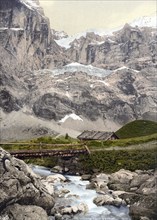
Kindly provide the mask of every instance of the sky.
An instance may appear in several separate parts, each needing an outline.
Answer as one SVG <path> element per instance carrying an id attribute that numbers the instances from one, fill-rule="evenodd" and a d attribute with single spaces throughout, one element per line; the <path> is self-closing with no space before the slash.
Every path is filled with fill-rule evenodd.
<path id="1" fill-rule="evenodd" d="M 45 14 L 50 20 L 51 27 L 56 30 L 60 31 L 64 31 L 70 35 L 71 35 L 88 30 L 97 29 L 110 29 L 118 27 L 130 22 L 139 17 L 144 16 L 149 16 L 157 10 L 157 5 L 156 0 L 39 0 L 41 5 L 44 9 Z"/>

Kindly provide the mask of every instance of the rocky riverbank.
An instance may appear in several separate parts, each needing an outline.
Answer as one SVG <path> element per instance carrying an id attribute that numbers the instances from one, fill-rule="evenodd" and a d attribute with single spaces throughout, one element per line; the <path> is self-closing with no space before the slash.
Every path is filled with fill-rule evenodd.
<path id="1" fill-rule="evenodd" d="M 49 175 L 46 179 L 39 176 L 34 173 L 30 167 L 21 160 L 17 159 L 13 157 L 7 152 L 1 148 L 0 149 L 0 207 L 0 220 L 43 220 L 62 219 L 62 215 L 76 214 L 77 213 L 84 212 L 88 209 L 85 204 L 81 204 L 67 208 L 67 202 L 63 205 L 64 202 L 60 203 L 62 205 L 57 208 L 56 198 L 62 197 L 60 195 L 68 192 L 66 191 L 54 192 L 54 187 L 55 183 L 64 182 L 68 180 L 61 174 Z"/>
<path id="2" fill-rule="evenodd" d="M 63 187 L 62 190 L 56 190 L 56 184 L 68 181 L 63 175 L 59 174 L 51 175 L 45 178 L 36 175 L 24 162 L 13 157 L 1 148 L 0 151 L 0 207 L 0 220 L 26 220 L 30 219 L 34 220 L 36 219 L 40 220 L 73 219 L 74 216 L 79 213 L 84 213 L 88 212 L 88 206 L 83 203 L 75 205 L 71 204 L 71 198 L 65 198 L 69 190 Z M 153 170 L 145 171 L 137 170 L 134 172 L 122 169 L 117 172 L 111 174 L 95 173 L 92 175 L 85 174 L 81 177 L 84 181 L 89 180 L 89 183 L 86 187 L 86 189 L 94 189 L 97 193 L 93 201 L 98 207 L 102 207 L 105 205 L 111 205 L 118 208 L 123 207 L 129 207 L 130 216 L 132 220 L 157 220 L 157 184 L 157 171 Z M 56 172 L 58 169 L 62 170 L 61 167 L 56 167 Z M 77 194 L 76 199 L 77 201 Z"/>
<path id="3" fill-rule="evenodd" d="M 129 210 L 130 215 L 133 220 L 153 220 L 157 219 L 157 170 L 153 170 L 145 171 L 137 170 L 134 172 L 122 169 L 110 175 L 102 174 L 92 176 L 88 188 L 94 188 L 101 194 L 93 201 L 98 205 L 112 205 L 116 206 L 127 205 L 130 211 Z M 82 178 L 85 178 L 84 174 Z"/>
<path id="4" fill-rule="evenodd" d="M 94 174 L 86 174 L 82 175 L 82 180 L 88 180 L 91 182 L 87 185 L 87 189 L 94 189 L 98 192 L 99 196 L 94 199 L 94 203 L 98 206 L 108 205 L 112 205 L 116 207 L 125 206 L 129 207 L 129 213 L 132 219 L 133 220 L 156 220 L 157 218 L 157 170 L 136 170 L 133 172 L 127 170 L 122 169 L 117 172 L 110 174 L 100 173 L 96 169 Z M 68 168 L 64 167 L 57 166 L 52 169 L 53 172 L 58 172 L 62 173 L 66 172 L 72 172 Z"/>

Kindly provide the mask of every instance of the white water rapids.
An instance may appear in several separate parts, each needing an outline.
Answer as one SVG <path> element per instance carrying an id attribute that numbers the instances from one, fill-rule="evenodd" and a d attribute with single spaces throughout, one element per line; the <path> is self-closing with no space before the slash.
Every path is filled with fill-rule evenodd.
<path id="1" fill-rule="evenodd" d="M 71 218 L 69 219 L 78 220 L 131 220 L 131 219 L 128 213 L 129 209 L 126 207 L 121 206 L 123 207 L 118 208 L 111 206 L 97 206 L 93 203 L 93 199 L 97 197 L 98 195 L 95 190 L 92 190 L 86 189 L 86 185 L 89 184 L 89 181 L 82 181 L 80 176 L 75 176 L 65 175 L 66 178 L 70 180 L 69 182 L 61 183 L 55 183 L 55 188 L 56 186 L 57 190 L 66 189 L 70 191 L 70 192 L 65 195 L 65 198 L 68 198 L 69 196 L 72 201 L 72 203 L 66 205 L 77 205 L 81 203 L 87 204 L 88 208 L 88 212 L 85 214 L 78 214 Z M 32 168 L 34 172 L 43 176 L 46 176 L 54 174 L 44 167 L 35 166 Z"/>

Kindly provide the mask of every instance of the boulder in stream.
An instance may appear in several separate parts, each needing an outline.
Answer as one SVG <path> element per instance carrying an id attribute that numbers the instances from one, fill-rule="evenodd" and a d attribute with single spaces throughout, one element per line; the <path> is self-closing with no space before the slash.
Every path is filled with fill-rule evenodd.
<path id="1" fill-rule="evenodd" d="M 115 207 L 120 207 L 122 205 L 126 205 L 126 203 L 120 198 L 119 197 L 115 198 L 114 198 L 110 195 L 103 195 L 96 197 L 93 201 L 97 206 L 110 205 L 117 206 Z"/>
<path id="2" fill-rule="evenodd" d="M 65 182 L 67 180 L 63 175 L 59 174 L 53 174 L 55 175 L 51 175 L 47 176 L 46 181 L 49 183 L 54 183 L 61 182 Z"/>
<path id="3" fill-rule="evenodd" d="M 114 190 L 123 190 L 118 192 L 113 192 L 113 195 L 116 195 L 126 201 L 126 202 L 130 207 L 130 214 L 132 219 L 135 220 L 140 220 L 144 219 L 151 220 L 156 220 L 157 218 L 157 189 L 156 185 L 157 181 L 157 170 L 140 171 L 140 170 L 133 172 L 126 170 L 121 170 L 112 174 L 108 184 L 109 189 Z"/>

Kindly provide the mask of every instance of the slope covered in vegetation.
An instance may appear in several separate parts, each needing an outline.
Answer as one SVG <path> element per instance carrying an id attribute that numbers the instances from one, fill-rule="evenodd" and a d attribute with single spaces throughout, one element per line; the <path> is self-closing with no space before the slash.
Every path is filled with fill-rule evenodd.
<path id="1" fill-rule="evenodd" d="M 157 133 L 157 122 L 150 121 L 146 120 L 138 120 L 131 122 L 125 125 L 116 132 L 116 134 L 118 137 L 122 139 L 123 138 L 129 138 L 136 137 L 147 136 L 152 134 Z"/>

